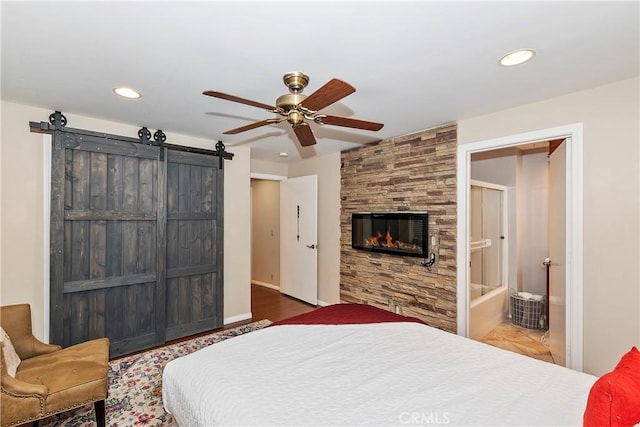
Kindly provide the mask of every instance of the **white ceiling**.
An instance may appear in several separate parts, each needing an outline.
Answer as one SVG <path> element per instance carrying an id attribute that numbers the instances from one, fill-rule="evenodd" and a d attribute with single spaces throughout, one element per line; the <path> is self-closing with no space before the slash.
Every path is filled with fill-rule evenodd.
<path id="1" fill-rule="evenodd" d="M 274 161 L 287 161 L 344 150 L 363 144 L 640 75 L 640 2 L 614 2 L 308 2 L 304 1 L 268 2 L 1 2 L 1 99 L 41 107 L 211 139 L 224 141 L 230 152 L 233 145 L 251 146 L 253 158 Z M 254 107 L 201 95 L 204 90 L 219 91 L 268 104 L 287 91 L 281 78 L 287 71 L 302 71 L 310 76 L 307 96 L 335 76 L 352 84 L 357 91 L 321 112 L 385 123 L 383 130 L 374 132 L 311 124 L 319 144 L 302 150 L 286 122 L 234 135 L 222 135 L 224 131 L 276 115 Z M 538 51 L 534 61 L 509 69 L 496 64 L 503 54 L 525 46 Z M 128 85 L 143 93 L 141 100 L 126 100 L 112 95 L 113 86 Z M 277 156 L 282 150 L 290 153 L 287 160 Z"/>

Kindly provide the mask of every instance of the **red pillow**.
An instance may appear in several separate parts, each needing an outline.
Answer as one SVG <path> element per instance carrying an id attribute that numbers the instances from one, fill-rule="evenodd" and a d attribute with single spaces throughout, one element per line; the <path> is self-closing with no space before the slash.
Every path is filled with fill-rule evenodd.
<path id="1" fill-rule="evenodd" d="M 631 426 L 640 423 L 640 353 L 635 346 L 623 356 L 613 371 L 602 376 L 596 381 L 590 391 L 583 420 L 585 427 L 598 426 Z"/>

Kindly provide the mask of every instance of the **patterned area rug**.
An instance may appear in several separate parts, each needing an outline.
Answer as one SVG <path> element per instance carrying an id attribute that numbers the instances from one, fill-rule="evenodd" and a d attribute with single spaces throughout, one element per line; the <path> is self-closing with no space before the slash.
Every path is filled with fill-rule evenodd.
<path id="1" fill-rule="evenodd" d="M 162 372 L 165 365 L 172 360 L 226 339 L 263 328 L 271 324 L 271 320 L 262 320 L 250 324 L 206 335 L 179 343 L 166 346 L 114 360 L 109 363 L 109 396 L 106 402 L 106 425 L 112 427 L 159 426 L 174 426 L 173 417 L 165 412 L 162 403 Z M 41 421 L 39 426 L 54 427 L 95 427 L 95 416 L 93 404 L 75 410 L 53 416 Z"/>

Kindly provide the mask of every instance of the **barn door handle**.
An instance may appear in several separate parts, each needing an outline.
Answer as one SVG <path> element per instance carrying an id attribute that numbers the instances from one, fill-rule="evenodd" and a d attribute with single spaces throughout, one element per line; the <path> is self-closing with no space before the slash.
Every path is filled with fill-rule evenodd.
<path id="1" fill-rule="evenodd" d="M 307 245 L 305 246 L 312 249 L 316 249 L 318 246 L 314 244 L 310 244 L 312 245 Z"/>

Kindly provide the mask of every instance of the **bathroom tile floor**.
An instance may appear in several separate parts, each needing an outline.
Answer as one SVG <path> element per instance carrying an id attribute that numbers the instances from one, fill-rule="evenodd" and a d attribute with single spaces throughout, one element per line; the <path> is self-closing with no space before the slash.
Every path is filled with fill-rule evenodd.
<path id="1" fill-rule="evenodd" d="M 480 341 L 493 346 L 508 350 L 551 363 L 555 363 L 548 346 L 544 344 L 543 338 L 545 331 L 541 329 L 534 330 L 520 327 L 513 324 L 508 319 L 478 341 Z"/>

